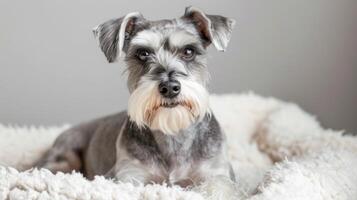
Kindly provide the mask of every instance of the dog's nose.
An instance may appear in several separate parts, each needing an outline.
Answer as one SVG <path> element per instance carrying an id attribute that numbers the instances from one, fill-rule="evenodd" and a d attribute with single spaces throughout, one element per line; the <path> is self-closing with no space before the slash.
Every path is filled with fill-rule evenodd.
<path id="1" fill-rule="evenodd" d="M 176 80 L 172 80 L 168 81 L 162 82 L 159 84 L 159 91 L 162 96 L 166 98 L 173 98 L 177 96 L 180 93 L 181 89 L 181 84 Z"/>

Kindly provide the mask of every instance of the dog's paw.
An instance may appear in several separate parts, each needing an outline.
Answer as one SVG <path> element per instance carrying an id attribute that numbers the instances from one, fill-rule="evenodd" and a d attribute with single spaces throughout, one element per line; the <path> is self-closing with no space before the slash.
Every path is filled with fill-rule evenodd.
<path id="1" fill-rule="evenodd" d="M 215 176 L 206 180 L 196 188 L 193 190 L 200 192 L 206 199 L 215 200 L 233 200 L 241 199 L 242 196 L 237 188 L 237 184 L 234 182 L 228 177 L 221 175 L 217 176 Z"/>

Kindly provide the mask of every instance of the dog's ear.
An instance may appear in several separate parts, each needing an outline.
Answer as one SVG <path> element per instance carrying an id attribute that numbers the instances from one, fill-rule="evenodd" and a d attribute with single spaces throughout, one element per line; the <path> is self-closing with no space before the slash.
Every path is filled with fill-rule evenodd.
<path id="1" fill-rule="evenodd" d="M 235 24 L 235 20 L 225 17 L 217 15 L 207 15 L 200 10 L 196 8 L 192 7 L 187 7 L 184 15 L 182 18 L 194 24 L 201 37 L 207 46 L 212 43 L 216 48 L 217 50 L 221 51 L 225 51 L 229 42 L 232 30 Z"/>
<path id="2" fill-rule="evenodd" d="M 143 16 L 137 12 L 127 14 L 126 16 L 117 19 L 113 19 L 105 22 L 99 25 L 93 29 L 94 36 L 97 38 L 100 47 L 107 59 L 109 63 L 115 62 L 118 55 L 121 56 L 124 50 L 125 46 L 129 42 L 131 34 L 132 34 L 138 24 L 144 20 Z"/>

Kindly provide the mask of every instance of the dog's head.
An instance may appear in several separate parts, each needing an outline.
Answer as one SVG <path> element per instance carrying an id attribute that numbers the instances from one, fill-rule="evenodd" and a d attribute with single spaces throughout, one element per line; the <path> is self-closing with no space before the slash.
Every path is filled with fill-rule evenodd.
<path id="1" fill-rule="evenodd" d="M 206 49 L 211 43 L 220 51 L 224 51 L 227 46 L 234 23 L 234 20 L 219 15 L 207 15 L 195 8 L 188 7 L 182 17 L 171 20 L 148 21 L 139 13 L 130 13 L 123 17 L 105 22 L 94 29 L 94 34 L 98 39 L 99 45 L 109 62 L 114 62 L 118 56 L 124 56 L 128 71 L 128 86 L 130 93 L 130 97 L 128 105 L 128 112 L 130 119 L 140 127 L 148 127 L 153 130 L 159 130 L 166 134 L 175 134 L 186 128 L 209 113 L 207 84 L 209 79 L 209 75 L 206 65 Z"/>

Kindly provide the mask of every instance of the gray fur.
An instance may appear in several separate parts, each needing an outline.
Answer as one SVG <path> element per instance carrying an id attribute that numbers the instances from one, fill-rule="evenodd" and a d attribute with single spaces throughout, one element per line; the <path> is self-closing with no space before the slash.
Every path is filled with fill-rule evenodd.
<path id="1" fill-rule="evenodd" d="M 173 135 L 158 129 L 151 129 L 149 125 L 139 125 L 126 111 L 78 125 L 64 132 L 58 137 L 53 146 L 39 162 L 37 166 L 47 168 L 55 172 L 60 171 L 69 172 L 73 170 L 80 171 L 87 177 L 91 179 L 96 175 L 102 175 L 122 181 L 149 183 L 149 182 L 176 184 L 186 186 L 199 183 L 213 176 L 220 176 L 229 177 L 234 180 L 234 175 L 226 156 L 225 144 L 225 138 L 214 115 L 206 110 L 184 129 Z M 94 34 L 98 39 L 100 47 L 110 63 L 116 60 L 119 51 L 125 52 L 125 59 L 128 75 L 128 87 L 131 94 L 141 85 L 150 79 L 150 84 L 171 80 L 187 84 L 194 80 L 196 84 L 193 89 L 186 94 L 196 95 L 197 91 L 202 92 L 201 96 L 195 96 L 203 99 L 209 79 L 209 75 L 206 65 L 206 48 L 209 43 L 213 43 L 221 48 L 226 48 L 232 26 L 230 19 L 220 16 L 206 15 L 196 9 L 189 8 L 183 17 L 172 20 L 148 21 L 139 14 L 129 15 L 103 23 L 94 30 Z M 148 49 L 151 53 L 143 60 L 138 59 L 138 49 Z M 185 58 L 183 53 L 186 48 L 194 49 L 194 57 Z M 160 97 L 164 103 L 176 102 L 175 107 L 182 100 Z M 209 24 L 197 27 L 198 20 L 210 19 Z M 209 31 L 210 35 L 203 35 Z M 205 20 L 200 23 L 209 23 Z M 189 87 L 182 90 L 190 90 Z"/>
<path id="2" fill-rule="evenodd" d="M 115 61 L 118 53 L 118 46 L 117 48 L 119 37 L 119 31 L 121 23 L 123 19 L 124 18 L 119 18 L 117 19 L 113 19 L 106 22 L 97 27 L 97 28 L 93 30 L 94 35 L 98 38 L 100 47 L 105 55 L 107 59 L 110 63 Z"/>
<path id="3" fill-rule="evenodd" d="M 195 26 L 201 28 L 198 28 L 203 39 L 206 43 L 204 44 L 207 45 L 212 43 L 219 51 L 225 51 L 227 47 L 228 43 L 230 39 L 231 33 L 235 24 L 235 20 L 221 16 L 217 15 L 207 15 L 200 10 L 192 7 L 187 7 L 183 19 L 190 21 L 195 24 Z"/>
<path id="4" fill-rule="evenodd" d="M 124 40 L 124 45 L 123 50 L 127 49 L 128 43 L 130 39 L 136 32 L 144 29 L 146 24 L 144 24 L 145 20 L 141 15 L 129 17 L 129 22 L 133 24 L 131 26 L 128 32 L 128 26 L 122 28 L 122 23 L 126 16 L 119 18 L 109 20 L 104 23 L 99 25 L 93 29 L 93 34 L 98 40 L 99 45 L 101 49 L 106 57 L 109 63 L 115 62 L 117 58 L 118 54 L 120 50 L 118 46 L 120 40 Z M 126 29 L 124 37 L 122 38 L 119 37 L 119 32 L 121 28 Z"/>

